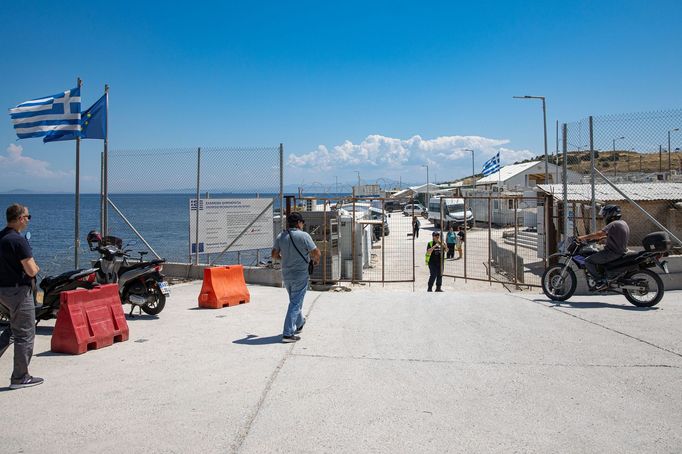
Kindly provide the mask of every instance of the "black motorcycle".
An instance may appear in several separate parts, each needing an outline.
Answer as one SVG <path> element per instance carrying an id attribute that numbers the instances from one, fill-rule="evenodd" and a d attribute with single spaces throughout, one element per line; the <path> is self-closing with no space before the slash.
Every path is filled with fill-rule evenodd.
<path id="1" fill-rule="evenodd" d="M 91 289 L 98 285 L 96 281 L 96 275 L 97 269 L 92 268 L 90 269 L 80 269 L 65 272 L 56 276 L 49 276 L 42 279 L 40 283 L 39 288 L 43 291 L 42 300 L 42 304 L 38 304 L 37 289 L 35 285 L 33 287 L 33 294 L 35 305 L 35 313 L 36 325 L 42 320 L 55 319 L 60 307 L 60 298 L 62 292 L 80 288 Z M 9 313 L 5 307 L 0 304 L 0 323 L 9 323 Z"/>
<path id="2" fill-rule="evenodd" d="M 119 287 L 119 294 L 123 304 L 131 304 L 130 316 L 136 307 L 150 315 L 157 315 L 165 308 L 166 298 L 170 296 L 170 287 L 161 273 L 165 260 L 161 259 L 149 261 L 144 261 L 144 256 L 148 252 L 139 252 L 140 256 L 139 260 L 130 260 L 129 249 L 124 249 L 122 240 L 118 237 L 110 236 L 103 237 L 96 231 L 91 231 L 86 238 L 91 251 L 96 251 L 101 255 L 95 264 L 97 271 L 97 281 L 103 284 L 117 283 Z"/>
<path id="3" fill-rule="evenodd" d="M 659 266 L 667 275 L 668 271 L 667 262 L 659 260 L 670 254 L 672 243 L 667 232 L 655 232 L 646 236 L 642 242 L 644 250 L 637 252 L 628 252 L 621 258 L 603 265 L 606 286 L 595 290 L 596 283 L 586 268 L 585 259 L 599 250 L 594 242 L 580 242 L 574 237 L 568 238 L 565 252 L 553 254 L 547 259 L 551 262 L 558 259 L 558 263 L 548 267 L 542 277 L 542 290 L 547 297 L 555 301 L 565 301 L 573 295 L 577 286 L 577 279 L 572 265 L 584 272 L 590 290 L 602 293 L 622 293 L 629 302 L 638 307 L 652 307 L 660 302 L 664 294 L 664 286 L 660 276 L 650 269 Z"/>

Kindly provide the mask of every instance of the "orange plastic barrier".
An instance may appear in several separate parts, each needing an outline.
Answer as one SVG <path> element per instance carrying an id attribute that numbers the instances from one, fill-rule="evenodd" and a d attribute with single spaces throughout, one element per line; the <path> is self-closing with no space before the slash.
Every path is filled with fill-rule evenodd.
<path id="1" fill-rule="evenodd" d="M 99 286 L 91 290 L 79 289 L 63 292 L 60 297 L 60 308 L 51 341 L 51 350 L 58 353 L 81 354 L 90 349 L 97 349 L 111 345 L 115 342 L 127 341 L 129 337 L 129 330 L 119 296 L 117 283 Z"/>
<path id="2" fill-rule="evenodd" d="M 198 299 L 199 307 L 204 308 L 221 308 L 225 306 L 232 306 L 250 302 L 250 294 L 245 284 L 243 265 L 231 265 L 229 266 L 204 268 L 204 277 L 201 292 Z"/>

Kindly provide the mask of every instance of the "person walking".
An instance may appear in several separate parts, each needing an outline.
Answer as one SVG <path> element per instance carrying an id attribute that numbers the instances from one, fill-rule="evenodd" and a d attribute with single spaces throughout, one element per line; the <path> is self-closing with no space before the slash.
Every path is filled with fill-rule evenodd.
<path id="1" fill-rule="evenodd" d="M 28 369 L 33 353 L 35 333 L 35 308 L 32 293 L 33 279 L 40 270 L 33 257 L 31 248 L 27 240 L 20 233 L 27 228 L 31 217 L 28 208 L 19 204 L 12 204 L 6 210 L 7 225 L 0 233 L 0 303 L 6 308 L 10 315 L 10 325 L 0 335 L 0 357 L 7 350 L 10 344 L 14 341 L 14 366 L 10 381 L 10 389 L 17 389 L 39 385 L 44 382 L 43 378 L 31 376 Z"/>
<path id="2" fill-rule="evenodd" d="M 450 225 L 447 233 L 446 240 L 448 250 L 447 253 L 447 259 L 454 259 L 455 248 L 457 241 L 457 236 L 453 225 Z"/>
<path id="3" fill-rule="evenodd" d="M 415 216 L 413 216 L 413 234 L 414 238 L 418 238 L 419 234 L 420 227 L 420 223 L 419 219 Z"/>
<path id="4" fill-rule="evenodd" d="M 426 256 L 425 258 L 429 268 L 428 292 L 432 292 L 434 281 L 436 285 L 436 292 L 443 292 L 442 287 L 442 276 L 444 264 L 444 253 L 446 253 L 448 249 L 446 244 L 441 241 L 439 232 L 433 232 L 432 234 L 433 240 L 428 242 Z"/>
<path id="5" fill-rule="evenodd" d="M 457 237 L 456 248 L 458 255 L 458 259 L 462 259 L 463 249 L 463 245 L 465 241 L 465 234 L 464 227 L 460 226 L 457 233 Z"/>
<path id="6" fill-rule="evenodd" d="M 302 314 L 302 308 L 304 297 L 308 287 L 309 273 L 309 263 L 318 264 L 320 259 L 321 253 L 308 233 L 303 231 L 304 225 L 304 220 L 301 214 L 297 212 L 292 212 L 287 217 L 287 229 L 278 235 L 273 246 L 271 255 L 273 259 L 281 259 L 281 268 L 283 281 L 289 296 L 289 303 L 283 326 L 282 342 L 287 343 L 300 341 L 300 333 L 306 321 Z"/>

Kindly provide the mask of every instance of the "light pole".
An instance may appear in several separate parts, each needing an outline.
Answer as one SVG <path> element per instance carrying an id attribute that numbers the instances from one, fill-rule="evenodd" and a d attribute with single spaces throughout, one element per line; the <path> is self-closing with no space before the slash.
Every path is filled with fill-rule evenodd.
<path id="1" fill-rule="evenodd" d="M 354 192 L 354 196 L 357 196 L 357 194 L 356 192 L 360 190 L 360 181 L 361 183 L 360 176 L 360 172 L 357 170 L 354 171 L 357 175 L 358 182 L 356 188 L 357 186 L 357 191 L 352 191 Z"/>
<path id="2" fill-rule="evenodd" d="M 426 167 L 427 178 L 426 179 L 426 198 L 425 205 L 428 211 L 429 201 L 430 201 L 429 182 L 429 166 L 425 164 L 426 165 L 422 165 L 422 167 Z"/>
<path id="3" fill-rule="evenodd" d="M 527 95 L 523 96 L 513 96 L 513 98 L 520 99 L 538 99 L 542 100 L 543 116 L 544 138 L 544 145 L 545 167 L 545 179 L 544 183 L 549 184 L 548 162 L 547 141 L 546 111 L 546 100 L 544 96 L 534 96 Z"/>
<path id="4" fill-rule="evenodd" d="M 668 134 L 668 170 L 670 173 L 671 169 L 671 132 L 675 132 L 679 131 L 679 128 L 673 128 L 675 129 L 668 130 L 667 134 Z"/>
<path id="5" fill-rule="evenodd" d="M 616 140 L 622 140 L 626 138 L 623 136 L 612 139 L 613 146 L 612 149 L 612 163 L 614 167 L 614 176 L 618 175 L 617 174 L 616 155 L 616 151 L 615 144 Z"/>
<path id="6" fill-rule="evenodd" d="M 473 186 L 474 191 L 476 187 L 475 169 L 474 156 L 474 150 L 472 149 L 463 149 L 463 151 L 466 151 L 471 152 L 472 158 L 472 172 Z"/>

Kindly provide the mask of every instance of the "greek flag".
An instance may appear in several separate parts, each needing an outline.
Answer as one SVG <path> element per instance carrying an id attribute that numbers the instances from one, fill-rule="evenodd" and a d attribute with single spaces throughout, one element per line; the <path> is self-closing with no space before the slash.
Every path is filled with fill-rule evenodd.
<path id="1" fill-rule="evenodd" d="M 79 137 L 81 129 L 81 111 L 80 86 L 56 95 L 36 99 L 24 102 L 9 110 L 13 126 L 19 139 L 43 137 L 44 143 L 61 137 L 61 140 L 70 140 Z"/>
<path id="2" fill-rule="evenodd" d="M 498 152 L 494 157 L 484 163 L 482 171 L 483 176 L 487 176 L 494 173 L 499 171 L 501 167 L 500 164 L 500 156 Z"/>

